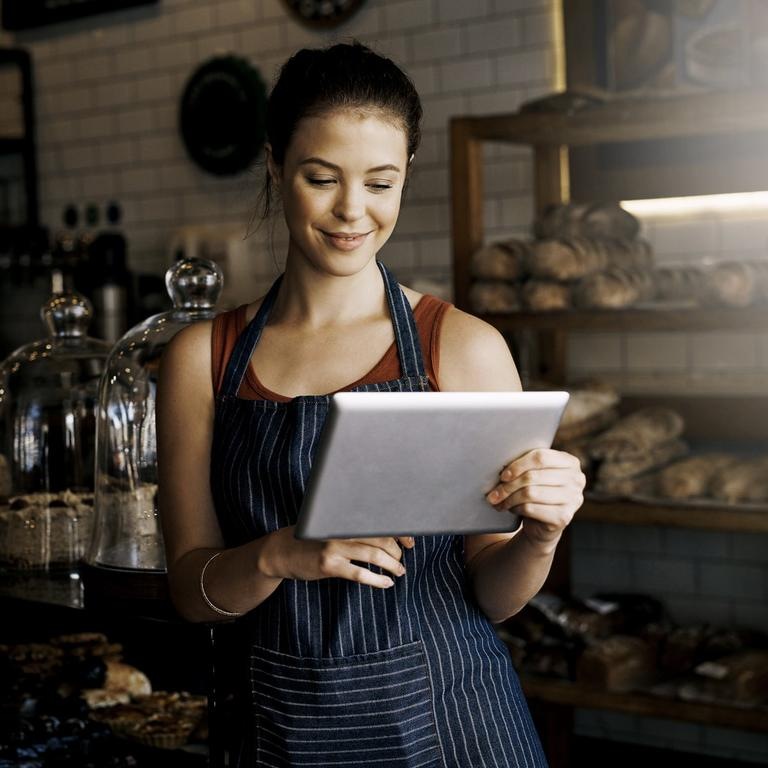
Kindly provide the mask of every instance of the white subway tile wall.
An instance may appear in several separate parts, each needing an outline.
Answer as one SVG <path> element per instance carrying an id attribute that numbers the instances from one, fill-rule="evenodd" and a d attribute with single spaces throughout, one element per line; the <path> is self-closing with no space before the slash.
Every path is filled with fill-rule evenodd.
<path id="1" fill-rule="evenodd" d="M 413 76 L 425 103 L 424 136 L 398 229 L 382 255 L 405 283 L 421 279 L 450 285 L 450 204 L 448 120 L 455 115 L 512 112 L 524 101 L 550 93 L 554 83 L 553 0 L 368 0 L 359 13 L 333 33 L 309 31 L 291 18 L 280 0 L 164 0 L 158 5 L 118 12 L 13 35 L 0 31 L 0 44 L 26 46 L 32 53 L 35 70 L 41 212 L 43 223 L 55 231 L 66 203 L 121 201 L 132 269 L 162 273 L 171 258 L 170 241 L 173 231 L 182 226 L 216 223 L 241 227 L 252 256 L 254 296 L 265 290 L 278 271 L 288 238 L 280 218 L 258 227 L 254 215 L 261 178 L 260 166 L 233 179 L 212 179 L 187 159 L 177 128 L 177 107 L 184 85 L 196 66 L 212 55 L 229 52 L 248 58 L 271 84 L 280 65 L 296 48 L 354 36 L 391 56 Z M 610 589 L 647 590 L 662 597 L 679 620 L 733 621 L 767 628 L 764 608 L 768 578 L 765 561 L 766 537 L 578 523 L 574 525 L 573 587 L 581 593 Z M 573 334 L 568 348 L 573 376 L 621 372 L 719 371 L 723 367 L 768 370 L 768 340 L 756 334 L 637 334 Z M 768 236 L 768 217 L 744 216 L 679 222 L 647 221 L 643 227 L 661 262 L 682 263 L 745 255 L 765 259 Z M 577 721 L 580 732 L 739 757 L 768 759 L 768 749 L 746 734 L 608 713 L 580 712 Z M 484 147 L 486 175 L 485 238 L 528 237 L 533 213 L 531 160 L 528 148 L 490 143 Z"/>

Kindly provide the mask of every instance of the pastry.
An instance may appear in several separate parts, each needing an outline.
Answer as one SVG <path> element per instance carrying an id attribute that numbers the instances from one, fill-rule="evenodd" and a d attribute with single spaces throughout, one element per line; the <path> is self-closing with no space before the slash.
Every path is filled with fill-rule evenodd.
<path id="1" fill-rule="evenodd" d="M 751 305 L 756 300 L 758 285 L 757 272 L 749 262 L 728 261 L 717 265 L 706 273 L 706 287 L 709 297 L 716 303 L 728 306 L 741 307 Z"/>
<path id="2" fill-rule="evenodd" d="M 74 565 L 83 557 L 91 535 L 93 516 L 93 497 L 91 493 L 81 494 L 67 490 L 59 493 L 42 492 L 11 497 L 7 506 L 0 510 L 0 560 L 15 568 L 54 568 Z"/>
<path id="3" fill-rule="evenodd" d="M 126 691 L 132 696 L 146 695 L 151 693 L 151 683 L 145 674 L 133 666 L 119 662 L 111 661 L 106 661 L 106 678 L 103 688 L 110 690 Z"/>

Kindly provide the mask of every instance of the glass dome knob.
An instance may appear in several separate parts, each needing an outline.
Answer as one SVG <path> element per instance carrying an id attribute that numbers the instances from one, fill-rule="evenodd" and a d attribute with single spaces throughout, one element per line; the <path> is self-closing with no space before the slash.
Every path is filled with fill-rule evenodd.
<path id="1" fill-rule="evenodd" d="M 41 317 L 51 335 L 57 337 L 82 337 L 86 336 L 93 312 L 91 302 L 81 294 L 73 293 L 54 294 L 41 308 Z"/>
<path id="2" fill-rule="evenodd" d="M 223 285 L 223 274 L 220 268 L 215 262 L 205 259 L 193 257 L 188 257 L 180 260 L 167 270 L 165 278 L 167 290 L 175 308 L 180 309 L 188 309 L 211 308 L 216 304 Z"/>

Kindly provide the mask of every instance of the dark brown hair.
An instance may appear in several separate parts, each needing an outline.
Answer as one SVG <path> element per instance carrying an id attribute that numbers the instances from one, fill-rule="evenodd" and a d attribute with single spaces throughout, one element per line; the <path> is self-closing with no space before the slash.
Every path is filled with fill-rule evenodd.
<path id="1" fill-rule="evenodd" d="M 339 109 L 356 109 L 374 112 L 401 125 L 406 135 L 408 159 L 414 154 L 420 142 L 422 109 L 419 97 L 411 80 L 392 60 L 376 53 L 360 42 L 340 43 L 324 49 L 301 49 L 283 65 L 268 100 L 266 123 L 267 141 L 271 144 L 273 159 L 280 166 L 284 163 L 285 153 L 301 119 Z M 264 186 L 260 197 L 262 221 L 269 217 L 272 210 L 273 190 L 269 173 L 265 173 Z"/>

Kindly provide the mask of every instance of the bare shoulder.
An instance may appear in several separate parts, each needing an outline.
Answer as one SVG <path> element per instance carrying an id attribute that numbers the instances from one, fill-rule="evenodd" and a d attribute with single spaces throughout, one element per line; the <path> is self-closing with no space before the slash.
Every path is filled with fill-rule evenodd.
<path id="1" fill-rule="evenodd" d="M 448 391 L 505 391 L 521 389 L 520 379 L 507 343 L 499 331 L 489 323 L 451 306 L 446 312 L 440 334 L 440 353 L 439 376 L 440 389 Z"/>
<path id="2" fill-rule="evenodd" d="M 407 299 L 412 309 L 415 307 L 424 295 L 424 294 L 404 285 L 399 284 Z"/>
<path id="3" fill-rule="evenodd" d="M 198 396 L 207 393 L 212 397 L 211 346 L 213 321 L 208 320 L 195 323 L 180 330 L 172 339 L 162 353 L 160 379 L 171 380 L 172 384 L 183 383 L 184 389 L 188 391 L 192 388 Z"/>

